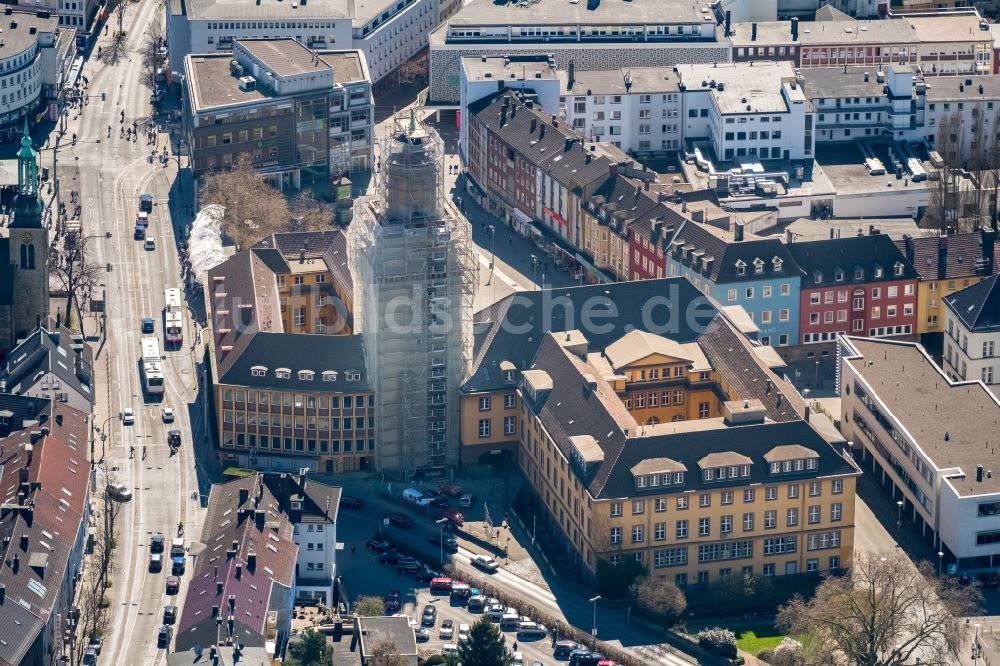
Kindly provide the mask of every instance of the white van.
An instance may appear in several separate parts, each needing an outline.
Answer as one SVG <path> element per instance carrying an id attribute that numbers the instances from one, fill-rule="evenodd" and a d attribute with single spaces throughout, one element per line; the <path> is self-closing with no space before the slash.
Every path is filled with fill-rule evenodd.
<path id="1" fill-rule="evenodd" d="M 426 507 L 432 503 L 431 498 L 427 497 L 419 490 L 415 488 L 408 488 L 403 491 L 402 496 L 405 500 L 422 507 Z"/>
<path id="2" fill-rule="evenodd" d="M 500 624 L 501 629 L 505 631 L 516 631 L 523 619 L 515 612 L 507 612 L 501 617 Z"/>

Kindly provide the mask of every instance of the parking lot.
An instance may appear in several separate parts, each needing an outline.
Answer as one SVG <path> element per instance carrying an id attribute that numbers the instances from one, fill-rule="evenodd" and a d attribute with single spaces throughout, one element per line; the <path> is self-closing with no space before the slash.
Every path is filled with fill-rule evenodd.
<path id="1" fill-rule="evenodd" d="M 445 643 L 456 643 L 459 624 L 471 624 L 479 618 L 478 614 L 469 613 L 464 606 L 451 606 L 448 594 L 431 594 L 427 582 L 418 582 L 414 575 L 397 573 L 395 565 L 379 564 L 378 553 L 367 550 L 364 544 L 379 527 L 380 514 L 359 511 L 350 513 L 351 520 L 342 521 L 337 536 L 346 546 L 338 558 L 338 569 L 351 600 L 363 595 L 383 597 L 390 591 L 399 591 L 403 601 L 401 611 L 419 624 L 424 607 L 429 604 L 437 608 L 436 622 L 430 629 L 430 641 L 418 644 L 419 650 L 428 654 L 439 653 Z M 518 651 L 522 652 L 524 663 L 530 666 L 537 661 L 543 664 L 554 664 L 550 638 L 529 642 L 517 641 Z M 384 528 L 386 533 L 396 539 L 410 539 L 423 541 L 428 551 L 434 551 L 435 547 L 425 541 L 429 534 L 418 527 L 407 529 L 389 526 Z M 445 619 L 454 622 L 454 637 L 448 641 L 440 638 L 440 626 Z M 463 548 L 453 557 L 456 561 L 467 562 L 472 553 Z M 512 651 L 516 636 L 514 631 L 504 632 L 508 647 Z M 438 561 L 428 561 L 428 565 L 438 569 Z"/>

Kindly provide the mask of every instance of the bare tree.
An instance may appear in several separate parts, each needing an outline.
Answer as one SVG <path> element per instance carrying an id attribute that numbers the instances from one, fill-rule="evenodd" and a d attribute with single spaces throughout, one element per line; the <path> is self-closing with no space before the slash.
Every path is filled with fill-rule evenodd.
<path id="1" fill-rule="evenodd" d="M 242 152 L 235 159 L 231 168 L 211 172 L 204 177 L 200 193 L 202 204 L 216 204 L 225 208 L 221 222 L 223 231 L 240 250 L 275 232 L 287 229 L 291 219 L 289 203 L 282 193 L 267 182 L 265 178 L 256 172 L 251 154 Z"/>
<path id="2" fill-rule="evenodd" d="M 143 36 L 143 41 L 140 51 L 142 62 L 140 79 L 142 83 L 151 90 L 155 90 L 157 86 L 157 74 L 163 63 L 161 51 L 166 45 L 165 33 L 163 24 L 157 17 L 149 25 Z"/>
<path id="3" fill-rule="evenodd" d="M 334 218 L 333 208 L 327 204 L 317 200 L 310 190 L 303 190 L 293 199 L 290 205 L 290 222 L 287 231 L 306 231 L 330 229 Z"/>
<path id="4" fill-rule="evenodd" d="M 74 309 L 82 318 L 83 310 L 82 304 L 94 288 L 100 284 L 104 274 L 104 268 L 92 260 L 89 248 L 89 238 L 81 237 L 77 234 L 70 234 L 66 236 L 63 252 L 53 251 L 48 256 L 48 271 L 57 281 L 62 289 L 67 295 L 65 314 L 65 324 L 70 327 L 71 316 Z"/>
<path id="5" fill-rule="evenodd" d="M 946 233 L 949 226 L 954 226 L 961 211 L 960 191 L 963 180 L 962 172 L 965 161 L 964 132 L 961 117 L 956 112 L 942 118 L 939 125 L 934 146 L 942 161 L 936 172 L 934 185 L 931 190 L 931 201 L 925 216 L 925 224 L 936 227 L 942 233 Z"/>
<path id="6" fill-rule="evenodd" d="M 428 58 L 426 54 L 422 54 L 406 61 L 395 70 L 398 85 L 407 85 L 421 82 L 427 79 L 428 73 Z"/>
<path id="7" fill-rule="evenodd" d="M 890 666 L 918 661 L 928 666 L 945 666 L 956 663 L 968 629 L 960 618 L 976 611 L 979 599 L 973 589 L 959 587 L 948 579 L 935 577 L 932 566 L 925 562 L 916 566 L 899 551 L 882 554 L 856 553 L 850 574 L 824 579 L 811 600 L 796 597 L 779 611 L 778 626 L 792 634 L 802 637 L 807 651 L 819 661 L 831 659 L 859 666 Z"/>
<path id="8" fill-rule="evenodd" d="M 407 659 L 399 654 L 399 649 L 395 642 L 390 638 L 386 637 L 375 644 L 367 663 L 376 666 L 405 666 L 409 663 Z"/>
<path id="9" fill-rule="evenodd" d="M 375 617 L 384 615 L 386 611 L 384 601 L 380 598 L 376 596 L 359 596 L 355 601 L 352 608 L 354 614 L 360 617 Z"/>
<path id="10" fill-rule="evenodd" d="M 630 596 L 640 606 L 651 613 L 664 616 L 670 621 L 678 619 L 687 607 L 687 603 L 684 593 L 672 581 L 646 575 L 635 580 L 629 588 Z"/>

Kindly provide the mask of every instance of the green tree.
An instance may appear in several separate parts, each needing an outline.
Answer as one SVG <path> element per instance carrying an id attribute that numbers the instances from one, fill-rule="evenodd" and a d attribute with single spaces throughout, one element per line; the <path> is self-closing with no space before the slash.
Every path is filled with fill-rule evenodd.
<path id="1" fill-rule="evenodd" d="M 383 600 L 376 596 L 360 596 L 356 598 L 353 609 L 354 614 L 361 617 L 373 617 L 386 615 L 385 605 Z"/>
<path id="2" fill-rule="evenodd" d="M 332 650 L 326 640 L 325 635 L 318 631 L 308 628 L 302 635 L 299 641 L 290 643 L 289 648 L 290 658 L 287 662 L 292 666 L 323 666 L 332 663 Z"/>
<path id="3" fill-rule="evenodd" d="M 491 622 L 488 616 L 484 615 L 471 626 L 468 639 L 459 643 L 457 656 L 460 663 L 478 666 L 511 666 L 513 658 L 505 645 L 503 636 L 498 625 Z"/>

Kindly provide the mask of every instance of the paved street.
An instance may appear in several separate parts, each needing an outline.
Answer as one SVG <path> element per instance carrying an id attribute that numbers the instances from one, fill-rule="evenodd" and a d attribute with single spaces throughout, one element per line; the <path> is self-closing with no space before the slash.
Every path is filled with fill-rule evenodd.
<path id="1" fill-rule="evenodd" d="M 149 21 L 162 18 L 160 5 L 152 1 L 128 5 L 125 21 L 130 55 L 111 68 L 92 58 L 84 68 L 90 101 L 79 118 L 71 111 L 65 135 L 78 134 L 75 148 L 64 137 L 58 157 L 62 199 L 68 202 L 71 189 L 81 193 L 83 235 L 94 237 L 90 244 L 97 262 L 112 269 L 107 275 L 107 339 L 96 359 L 100 391 L 95 423 L 109 435 L 96 454 L 110 459 L 118 479 L 133 489 L 134 499 L 123 507 L 119 526 L 118 555 L 111 591 L 112 617 L 100 664 L 165 664 L 164 651 L 155 648 L 164 603 L 177 603 L 178 598 L 164 598 L 167 570 L 153 575 L 147 571 L 149 536 L 159 532 L 171 539 L 182 520 L 187 536 L 200 533 L 199 473 L 192 448 L 191 422 L 201 423 L 201 414 L 195 405 L 198 385 L 194 328 L 188 315 L 182 348 L 164 351 L 165 394 L 161 400 L 148 399 L 143 394 L 139 372 L 140 321 L 147 316 L 156 319 L 156 333 L 162 344 L 162 313 L 165 287 L 181 287 L 174 229 L 186 221 L 171 214 L 171 209 L 187 202 L 178 198 L 191 190 L 177 182 L 178 161 L 172 158 L 167 167 L 147 160 L 151 146 L 146 146 L 142 124 L 151 114 L 149 90 L 140 84 L 140 58 L 136 52 Z M 156 200 L 148 235 L 156 240 L 156 250 L 147 251 L 131 237 L 140 193 L 151 192 Z M 183 443 L 178 454 L 170 457 L 165 434 L 170 428 L 182 429 Z M 119 138 L 119 128 L 137 121 L 142 139 L 132 143 Z M 117 417 L 125 406 L 136 410 L 135 426 L 123 426 Z M 177 421 L 170 425 L 162 423 L 161 406 L 173 406 Z M 89 336 L 99 335 L 97 320 L 88 317 L 83 324 Z M 52 151 L 43 151 L 43 166 L 51 165 Z M 135 458 L 129 458 L 129 446 L 136 446 Z M 159 144 L 162 148 L 167 136 L 160 132 Z M 143 447 L 149 452 L 143 461 Z"/>

